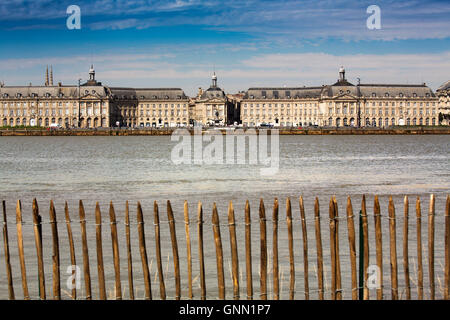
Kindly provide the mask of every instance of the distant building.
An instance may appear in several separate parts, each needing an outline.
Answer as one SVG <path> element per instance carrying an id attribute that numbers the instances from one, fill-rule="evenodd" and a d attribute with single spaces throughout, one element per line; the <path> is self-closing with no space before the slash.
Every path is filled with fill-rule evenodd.
<path id="1" fill-rule="evenodd" d="M 234 119 L 234 109 L 232 104 L 223 90 L 217 86 L 217 77 L 215 72 L 212 77 L 212 85 L 204 92 L 200 87 L 198 96 L 193 102 L 191 115 L 192 115 L 193 124 L 200 125 L 223 126 L 232 124 Z"/>
<path id="2" fill-rule="evenodd" d="M 439 115 L 441 123 L 446 125 L 450 125 L 450 81 L 448 81 L 439 87 L 437 91 L 437 95 L 439 99 Z"/>
<path id="3" fill-rule="evenodd" d="M 393 125 L 434 125 L 450 123 L 450 81 L 442 85 L 435 94 L 426 84 L 414 85 L 384 84 L 352 84 L 345 78 L 345 69 L 341 67 L 338 80 L 335 84 L 312 87 L 279 87 L 253 88 L 234 94 L 227 94 L 217 85 L 217 75 L 213 73 L 211 86 L 205 91 L 200 88 L 197 97 L 189 98 L 181 88 L 127 88 L 106 86 L 96 80 L 93 65 L 89 71 L 89 80 L 78 85 L 53 85 L 53 67 L 46 69 L 44 86 L 5 86 L 0 83 L 0 126 L 41 126 L 48 127 L 54 123 L 66 127 L 94 128 L 119 126 L 124 127 L 181 127 L 191 125 L 225 126 L 239 123 L 245 126 L 260 126 L 265 124 L 277 127 L 318 126 L 362 126 L 385 127 Z"/>
<path id="4" fill-rule="evenodd" d="M 0 86 L 0 117 L 2 126 L 42 126 L 47 127 L 54 123 L 59 124 L 63 127 L 70 127 L 93 128 L 119 126 L 134 127 L 138 126 L 155 127 L 189 125 L 188 112 L 188 98 L 181 89 L 160 89 L 150 88 L 144 89 L 109 87 L 103 85 L 95 79 L 95 71 L 92 65 L 89 71 L 89 80 L 84 84 L 67 86 L 60 83 L 56 86 L 53 85 L 53 69 L 49 76 L 47 67 L 44 86 Z"/>
<path id="5" fill-rule="evenodd" d="M 288 88 L 284 87 L 270 88 L 250 88 L 241 102 L 241 111 L 240 118 L 243 126 L 259 126 L 263 124 L 286 127 L 295 126 L 365 126 L 384 127 L 392 125 L 435 125 L 439 124 L 438 105 L 438 99 L 431 89 L 424 84 L 418 85 L 372 84 L 351 84 L 345 77 L 345 70 L 342 66 L 339 72 L 339 80 L 332 85 L 324 85 L 320 87 L 298 87 Z"/>
<path id="6" fill-rule="evenodd" d="M 0 118 L 2 126 L 17 126 L 21 125 L 34 126 L 43 126 L 47 127 L 54 122 L 65 127 L 106 127 L 110 126 L 111 105 L 111 90 L 95 80 L 95 72 L 92 66 L 89 72 L 91 78 L 85 83 L 78 86 L 73 85 L 67 86 L 60 83 L 53 85 L 53 71 L 48 77 L 48 67 L 46 73 L 45 86 L 0 86 Z"/>

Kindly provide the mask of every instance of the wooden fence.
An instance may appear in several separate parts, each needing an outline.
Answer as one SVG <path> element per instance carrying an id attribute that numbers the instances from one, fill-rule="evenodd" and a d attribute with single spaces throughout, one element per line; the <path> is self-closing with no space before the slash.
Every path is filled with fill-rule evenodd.
<path id="1" fill-rule="evenodd" d="M 422 219 L 423 215 L 420 198 L 415 200 L 416 246 L 417 274 L 413 278 L 410 267 L 409 228 L 413 218 L 409 212 L 409 199 L 405 196 L 402 217 L 403 225 L 399 226 L 393 199 L 389 198 L 388 215 L 382 214 L 378 197 L 374 197 L 373 214 L 367 213 L 365 196 L 362 197 L 361 210 L 355 214 L 351 199 L 347 198 L 345 215 L 339 217 L 337 200 L 333 196 L 329 202 L 327 216 L 321 214 L 319 199 L 315 198 L 314 213 L 310 215 L 315 236 L 313 256 L 308 247 L 307 220 L 302 196 L 298 201 L 299 214 L 293 213 L 290 199 L 286 199 L 285 212 L 289 266 L 289 298 L 342 300 L 344 291 L 351 292 L 351 299 L 367 300 L 371 297 L 370 250 L 376 250 L 375 264 L 379 271 L 377 279 L 376 299 L 399 299 L 399 276 L 404 280 L 404 299 L 412 299 L 411 290 L 417 290 L 417 299 L 424 299 L 424 273 L 427 272 L 429 299 L 436 299 L 435 254 L 435 218 L 441 218 L 444 226 L 444 280 L 439 282 L 443 290 L 442 299 L 449 299 L 450 271 L 449 247 L 450 243 L 450 197 L 447 196 L 444 214 L 435 214 L 435 197 L 431 195 L 427 212 L 425 216 L 427 223 L 427 271 L 423 266 Z M 257 215 L 251 212 L 249 202 L 245 203 L 245 220 L 237 221 L 232 201 L 228 207 L 227 223 L 220 223 L 216 204 L 213 205 L 211 222 L 205 222 L 202 202 L 198 203 L 196 217 L 191 220 L 188 203 L 184 201 L 184 226 L 186 247 L 180 249 L 176 231 L 176 223 L 170 200 L 167 202 L 167 219 L 173 263 L 174 299 L 207 299 L 207 283 L 205 265 L 216 264 L 217 297 L 224 300 L 231 291 L 233 299 L 280 299 L 280 264 L 279 248 L 286 243 L 279 243 L 279 199 L 274 200 L 272 215 L 266 214 L 265 204 L 261 198 Z M 111 298 L 119 300 L 125 297 L 120 275 L 124 267 L 120 265 L 119 250 L 119 238 L 115 208 L 111 201 L 109 208 L 109 228 L 111 233 L 112 255 L 112 266 L 104 263 L 102 228 L 102 214 L 98 202 L 95 208 L 95 244 L 97 263 L 97 282 L 98 295 L 93 295 L 89 253 L 92 248 L 88 243 L 86 214 L 83 203 L 80 199 L 78 211 L 80 227 L 83 268 L 81 277 L 84 282 L 84 290 L 75 288 L 76 271 L 74 267 L 70 298 L 77 299 L 80 295 L 86 300 Z M 62 299 L 60 254 L 61 248 L 68 248 L 71 264 L 76 265 L 74 233 L 70 212 L 66 201 L 64 212 L 68 243 L 61 247 L 60 234 L 54 202 L 50 201 L 49 218 L 48 223 L 51 229 L 51 259 L 52 263 L 51 290 L 45 287 L 48 276 L 44 273 L 43 221 L 38 203 L 34 198 L 32 206 L 32 224 L 37 262 L 37 273 L 31 276 L 37 277 L 40 299 L 48 299 L 47 292 L 51 291 L 51 299 Z M 30 275 L 27 271 L 24 242 L 23 217 L 21 202 L 17 200 L 16 211 L 17 252 L 11 252 L 9 243 L 6 204 L 3 200 L 3 235 L 6 282 L 9 299 L 32 299 L 29 288 Z M 154 201 L 153 218 L 156 264 L 155 279 L 151 277 L 148 255 L 148 240 L 146 236 L 143 209 L 138 201 L 136 208 L 136 223 L 143 283 L 137 284 L 144 288 L 144 299 L 153 299 L 152 286 L 159 287 L 159 299 L 167 299 L 166 288 L 167 282 L 164 278 L 162 251 L 170 243 L 161 241 L 161 225 L 158 202 Z M 128 299 L 135 299 L 136 274 L 132 261 L 132 235 L 135 231 L 131 227 L 128 201 L 125 206 L 124 218 L 127 265 Z M 338 235 L 345 227 L 341 222 L 345 222 L 349 253 L 349 289 L 343 288 L 342 271 L 342 240 Z M 223 238 L 221 234 L 224 227 L 228 229 L 231 260 L 230 276 L 231 280 L 230 288 L 226 286 Z M 205 256 L 204 245 L 205 227 L 211 228 L 214 240 L 215 256 Z M 21 295 L 17 294 L 17 283 L 13 283 L 11 257 L 16 254 L 20 263 Z M 390 296 L 383 295 L 383 259 L 389 256 Z M 114 294 L 108 296 L 105 284 L 105 269 L 114 271 Z M 193 267 L 194 251 L 199 268 L 198 284 L 200 294 L 195 297 L 193 292 L 194 274 Z M 301 224 L 302 244 L 294 242 L 293 223 L 296 219 Z M 323 247 L 323 226 L 329 230 L 329 256 L 325 255 Z M 302 297 L 296 290 L 296 270 L 303 274 Z M 370 243 L 369 228 L 369 217 L 373 218 L 375 244 Z M 397 251 L 397 228 L 402 228 L 401 258 Z M 252 234 L 251 223 L 256 220 L 259 225 L 259 234 Z M 260 259 L 257 274 L 252 261 L 255 252 Z M 181 263 L 187 266 L 187 279 L 181 280 Z M 325 268 L 329 268 L 331 279 L 329 287 L 325 284 Z M 302 265 L 297 264 L 294 258 L 296 250 L 302 253 Z M 242 239 L 238 239 L 236 229 L 240 222 L 244 230 Z M 387 235 L 389 244 L 389 252 L 383 252 L 383 242 Z M 239 261 L 239 250 L 245 250 L 245 264 Z M 316 277 L 317 288 L 310 288 L 310 279 Z M 181 250 L 185 250 L 186 260 L 182 262 L 179 256 Z M 387 219 L 388 230 L 382 228 L 382 219 Z M 403 275 L 399 271 L 398 261 L 402 258 Z M 259 278 L 259 288 L 254 288 L 255 278 Z M 245 272 L 244 282 L 240 268 L 243 264 Z M 195 236 L 197 248 L 190 247 Z M 186 295 L 182 296 L 182 282 L 184 283 Z M 271 222 L 272 235 L 267 233 Z M 311 264 L 316 272 L 308 271 Z M 254 238 L 259 245 L 255 247 Z M 269 241 L 272 249 L 268 249 Z"/>

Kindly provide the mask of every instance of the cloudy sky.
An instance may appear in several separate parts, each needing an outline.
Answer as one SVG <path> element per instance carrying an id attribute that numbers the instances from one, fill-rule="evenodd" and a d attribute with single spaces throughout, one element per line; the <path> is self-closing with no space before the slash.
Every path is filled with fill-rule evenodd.
<path id="1" fill-rule="evenodd" d="M 219 85 L 228 92 L 235 92 L 255 86 L 294 86 L 330 84 L 337 80 L 339 66 L 345 66 L 349 80 L 353 82 L 360 77 L 362 83 L 426 83 L 434 89 L 450 78 L 450 0 L 413 1 L 375 0 L 370 1 L 314 0 L 297 1 L 237 0 L 220 1 L 180 0 L 93 0 L 0 0 L 0 80 L 8 85 L 43 84 L 46 65 L 53 65 L 55 82 L 61 81 L 65 84 L 75 84 L 78 78 L 86 79 L 90 64 L 94 63 L 98 80 L 111 86 L 160 87 L 181 87 L 191 96 L 201 87 L 209 87 L 211 73 L 215 70 L 219 79 Z M 66 25 L 67 9 L 71 5 L 78 5 L 81 10 L 81 30 L 69 30 Z M 370 5 L 377 5 L 381 11 L 381 29 L 369 30 L 366 23 L 371 14 L 366 11 Z"/>

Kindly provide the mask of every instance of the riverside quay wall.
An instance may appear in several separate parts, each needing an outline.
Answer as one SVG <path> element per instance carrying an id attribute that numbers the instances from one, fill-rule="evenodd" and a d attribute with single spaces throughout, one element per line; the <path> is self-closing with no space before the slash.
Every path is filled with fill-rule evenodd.
<path id="1" fill-rule="evenodd" d="M 117 129 L 113 128 L 109 129 L 61 129 L 55 130 L 41 129 L 0 129 L 0 136 L 143 136 L 147 135 L 154 136 L 164 136 L 171 135 L 176 129 L 172 128 L 162 129 L 143 129 L 135 128 Z M 296 128 L 288 129 L 287 128 L 277 129 L 280 135 L 406 135 L 429 134 L 450 134 L 450 126 L 441 126 L 437 127 L 409 127 L 379 128 L 322 128 L 300 129 Z M 223 134 L 230 133 L 234 133 L 239 134 L 242 129 L 231 130 L 228 128 L 213 128 L 205 129 L 201 130 L 204 132 L 211 130 L 218 131 Z M 247 135 L 252 132 L 258 134 L 259 130 L 268 130 L 270 134 L 270 129 L 244 129 Z M 194 128 L 184 129 L 192 134 L 194 133 Z"/>

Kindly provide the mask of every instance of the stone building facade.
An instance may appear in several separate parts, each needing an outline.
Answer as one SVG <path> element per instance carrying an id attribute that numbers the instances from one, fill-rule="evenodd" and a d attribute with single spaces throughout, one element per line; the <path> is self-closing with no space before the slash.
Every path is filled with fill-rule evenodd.
<path id="1" fill-rule="evenodd" d="M 362 126 L 385 127 L 393 125 L 434 125 L 450 123 L 450 81 L 445 83 L 434 93 L 426 84 L 414 85 L 382 84 L 352 84 L 346 79 L 344 67 L 339 70 L 339 78 L 335 84 L 312 87 L 285 87 L 253 88 L 234 94 L 226 94 L 217 84 L 217 77 L 214 72 L 211 85 L 206 91 L 200 90 L 198 96 L 190 99 L 181 88 L 126 88 L 106 86 L 96 80 L 93 65 L 89 71 L 89 80 L 82 84 L 72 85 L 53 84 L 53 68 L 46 72 L 44 86 L 5 86 L 0 83 L 0 126 L 40 126 L 47 127 L 54 123 L 66 127 L 94 128 L 119 126 L 124 127 L 180 127 L 192 125 L 215 126 L 223 126 L 237 124 L 248 126 L 272 125 L 276 127 L 317 126 Z"/>
<path id="2" fill-rule="evenodd" d="M 369 126 L 384 127 L 392 125 L 439 125 L 439 100 L 432 90 L 424 84 L 417 85 L 361 84 L 354 85 L 346 80 L 344 67 L 339 72 L 339 80 L 332 85 L 324 85 L 320 87 L 306 87 L 288 88 L 284 87 L 272 88 L 250 88 L 241 103 L 241 121 L 244 126 L 259 126 L 263 124 L 278 126 L 309 126 L 313 125 L 322 126 Z"/>
<path id="3" fill-rule="evenodd" d="M 225 93 L 221 88 L 217 86 L 217 77 L 215 72 L 212 77 L 212 82 L 211 87 L 204 91 L 200 88 L 199 94 L 196 99 L 194 99 L 191 105 L 191 111 L 192 123 L 195 125 L 223 126 L 233 124 L 235 114 L 234 113 L 234 106 Z"/>
<path id="4" fill-rule="evenodd" d="M 0 112 L 1 126 L 39 126 L 48 127 L 52 124 L 57 124 L 67 128 L 75 127 L 88 128 L 110 127 L 114 126 L 137 127 L 147 127 L 180 126 L 189 124 L 188 111 L 188 98 L 181 89 L 130 88 L 110 87 L 103 85 L 95 79 L 95 71 L 92 65 L 89 71 L 89 80 L 85 83 L 77 86 L 53 85 L 53 71 L 49 77 L 47 68 L 45 86 L 0 86 Z"/>
<path id="5" fill-rule="evenodd" d="M 450 81 L 447 81 L 447 82 L 440 86 L 437 91 L 437 95 L 439 99 L 439 112 L 440 122 L 445 125 L 450 125 Z"/>
<path id="6" fill-rule="evenodd" d="M 85 83 L 78 86 L 67 86 L 60 83 L 53 85 L 52 75 L 49 80 L 47 71 L 45 86 L 0 86 L 0 117 L 2 126 L 43 126 L 47 127 L 53 123 L 68 127 L 108 127 L 110 123 L 110 90 L 95 80 L 95 71 L 91 66 L 90 75 L 90 79 Z"/>

